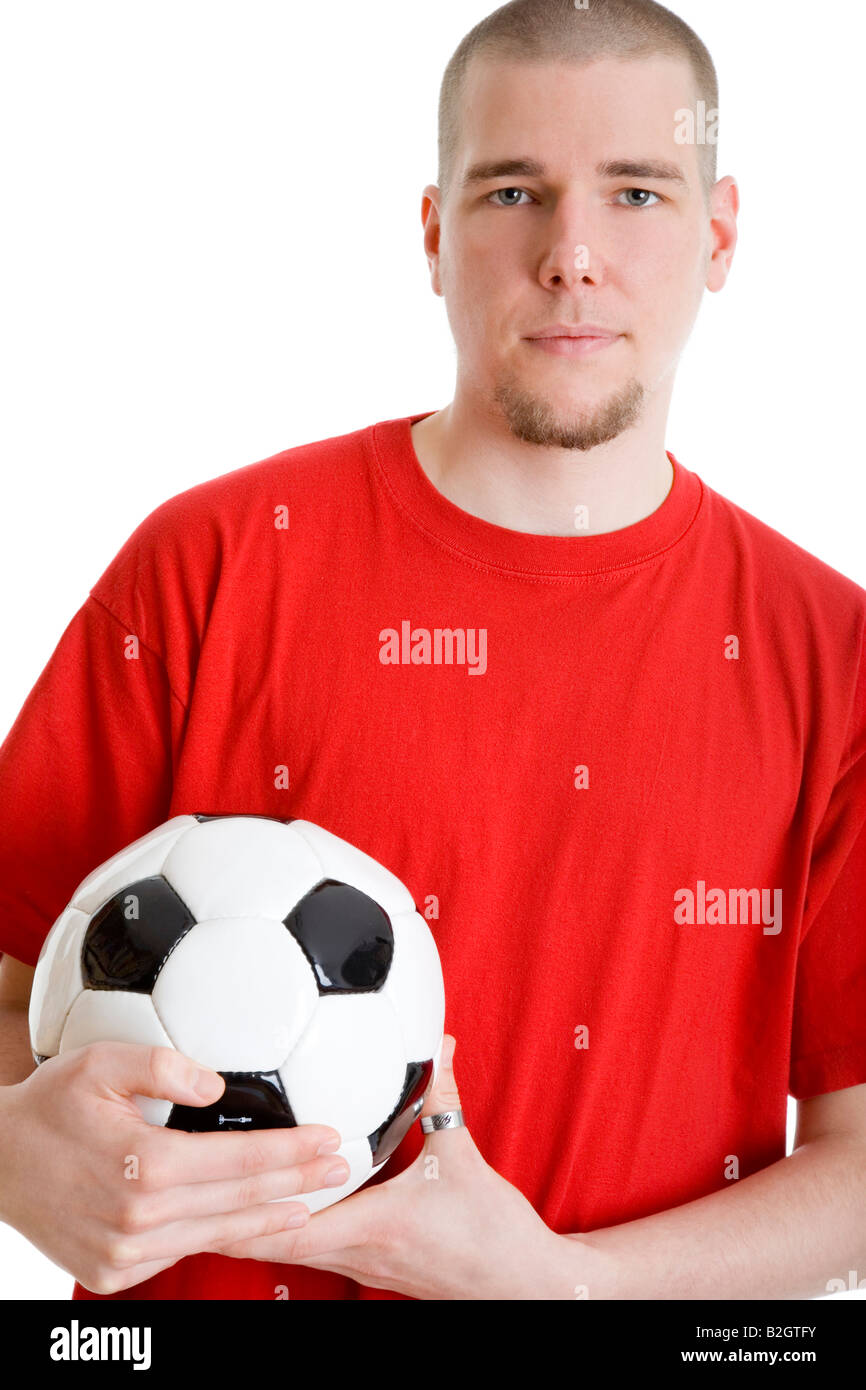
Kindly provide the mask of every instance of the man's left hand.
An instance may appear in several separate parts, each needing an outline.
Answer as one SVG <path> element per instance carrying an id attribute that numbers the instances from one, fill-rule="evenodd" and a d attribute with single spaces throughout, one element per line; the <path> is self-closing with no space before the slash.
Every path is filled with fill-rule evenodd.
<path id="1" fill-rule="evenodd" d="M 558 1298 L 557 1258 L 563 1239 L 549 1229 L 520 1191 L 494 1171 L 483 1158 L 466 1127 L 425 1134 L 423 1148 L 414 1162 L 392 1179 L 361 1191 L 313 1215 L 299 1232 L 286 1231 L 219 1247 L 222 1254 L 330 1270 L 370 1287 L 388 1289 L 421 1300 L 498 1300 Z M 422 1116 L 458 1109 L 461 1105 L 453 1073 L 454 1038 L 445 1034 L 439 1074 L 426 1099 Z"/>

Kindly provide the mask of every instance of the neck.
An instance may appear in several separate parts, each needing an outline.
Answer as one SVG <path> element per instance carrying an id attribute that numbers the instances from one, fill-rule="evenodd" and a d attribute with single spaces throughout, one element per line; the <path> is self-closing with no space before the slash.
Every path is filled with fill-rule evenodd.
<path id="1" fill-rule="evenodd" d="M 533 445 L 514 437 L 505 418 L 479 414 L 456 398 L 448 407 L 413 426 L 412 437 L 419 463 L 433 486 L 457 507 L 487 522 L 519 532 L 561 536 L 604 534 L 635 524 L 659 509 L 672 487 L 673 469 L 664 447 L 665 416 L 655 422 L 649 414 L 639 427 L 587 452 Z"/>

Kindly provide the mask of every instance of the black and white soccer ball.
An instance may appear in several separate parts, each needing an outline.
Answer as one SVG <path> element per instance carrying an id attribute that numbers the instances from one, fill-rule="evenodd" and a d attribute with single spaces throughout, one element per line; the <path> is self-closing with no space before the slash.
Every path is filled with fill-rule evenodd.
<path id="1" fill-rule="evenodd" d="M 198 1132 L 321 1123 L 338 1129 L 350 1174 L 344 1185 L 298 1196 L 314 1212 L 343 1198 L 381 1169 L 410 1128 L 439 1069 L 444 1025 L 444 988 L 437 945 L 404 884 L 376 860 L 311 821 L 247 815 L 178 815 L 120 851 L 84 879 L 45 940 L 34 975 L 29 1014 L 31 1045 L 36 1063 L 94 1041 L 118 1041 L 169 1046 L 225 1076 L 226 1090 L 216 1103 L 200 1108 L 137 1095 L 135 1101 L 149 1123 Z"/>

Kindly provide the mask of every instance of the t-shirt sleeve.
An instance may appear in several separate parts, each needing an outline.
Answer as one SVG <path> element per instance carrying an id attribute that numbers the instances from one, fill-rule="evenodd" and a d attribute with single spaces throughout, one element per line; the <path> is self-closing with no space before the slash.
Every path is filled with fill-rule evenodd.
<path id="1" fill-rule="evenodd" d="M 34 965 L 45 937 L 81 882 L 98 864 L 169 817 L 174 761 L 185 713 L 183 702 L 171 686 L 164 659 L 92 591 L 63 632 L 54 651 L 27 698 L 0 749 L 0 951 Z"/>
<path id="2" fill-rule="evenodd" d="M 866 669 L 862 644 L 849 731 L 837 780 L 814 843 L 795 985 L 789 1093 L 798 1100 L 866 1083 Z"/>

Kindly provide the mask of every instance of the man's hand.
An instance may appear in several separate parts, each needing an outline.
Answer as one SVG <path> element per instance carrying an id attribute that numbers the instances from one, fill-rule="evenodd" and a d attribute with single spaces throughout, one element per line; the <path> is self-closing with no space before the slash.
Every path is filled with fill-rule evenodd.
<path id="1" fill-rule="evenodd" d="M 309 1221 L 308 1208 L 299 1202 L 271 1201 L 321 1189 L 329 1171 L 338 1165 L 343 1182 L 349 1171 L 343 1159 L 316 1156 L 320 1145 L 341 1139 L 334 1129 L 320 1124 L 242 1133 L 187 1134 L 146 1123 L 131 1096 L 139 1094 L 199 1107 L 216 1101 L 224 1088 L 223 1078 L 170 1048 L 120 1043 L 95 1043 L 47 1060 L 23 1082 L 0 1088 L 0 1218 L 17 1229 L 45 1254 L 93 1292 L 107 1294 L 131 1287 L 189 1254 L 212 1249 L 220 1241 L 284 1230 L 293 1218 Z"/>
<path id="2" fill-rule="evenodd" d="M 426 1135 L 422 1152 L 409 1167 L 389 1181 L 369 1187 L 312 1216 L 305 1229 L 220 1245 L 221 1254 L 302 1265 L 346 1275 L 369 1287 L 384 1288 L 422 1300 L 500 1300 L 560 1298 L 562 1239 L 547 1227 L 524 1196 L 486 1163 L 466 1127 Z M 446 1034 L 438 1079 L 424 1103 L 423 1116 L 460 1107 L 452 1064 L 455 1039 Z"/>

